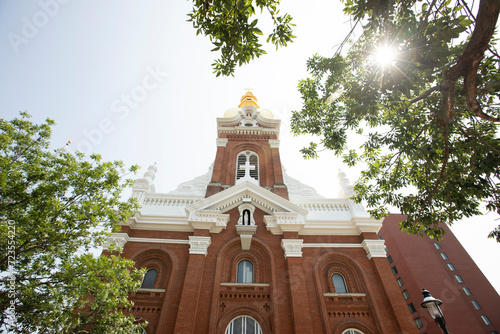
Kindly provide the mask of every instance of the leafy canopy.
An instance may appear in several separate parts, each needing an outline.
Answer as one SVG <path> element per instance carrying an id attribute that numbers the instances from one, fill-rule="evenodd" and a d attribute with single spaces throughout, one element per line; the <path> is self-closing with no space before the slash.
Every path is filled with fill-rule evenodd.
<path id="1" fill-rule="evenodd" d="M 121 201 L 122 190 L 130 184 L 131 180 L 123 180 L 125 170 L 121 162 L 103 162 L 99 155 L 92 155 L 86 160 L 81 152 L 73 155 L 62 148 L 54 151 L 49 149 L 52 121 L 48 119 L 45 123 L 38 125 L 29 121 L 29 115 L 23 112 L 20 118 L 9 121 L 0 118 L 0 250 L 0 318 L 1 328 L 11 333 L 85 333 L 92 327 L 92 333 L 139 333 L 142 327 L 133 316 L 124 313 L 132 304 L 126 297 L 139 287 L 143 272 L 134 268 L 134 263 L 115 254 L 108 257 L 95 257 L 90 251 L 102 245 L 107 235 L 116 227 L 118 222 L 128 219 L 138 207 L 135 200 Z"/>
<path id="2" fill-rule="evenodd" d="M 350 167 L 361 162 L 366 166 L 355 186 L 357 201 L 366 201 L 373 216 L 380 218 L 387 213 L 387 206 L 395 206 L 409 218 L 400 225 L 411 233 L 424 234 L 440 239 L 444 231 L 439 226 L 440 222 L 452 223 L 461 218 L 481 214 L 480 203 L 485 203 L 488 210 L 500 213 L 498 181 L 500 161 L 500 145 L 498 136 L 500 75 L 498 65 L 499 57 L 493 46 L 493 35 L 500 7 L 499 1 L 480 1 L 476 18 L 464 1 L 418 1 L 414 0 L 360 1 L 345 0 L 345 11 L 362 30 L 361 36 L 351 44 L 349 50 L 343 54 L 342 49 L 352 36 L 352 32 L 333 57 L 312 56 L 307 63 L 310 77 L 300 81 L 299 86 L 303 101 L 303 109 L 292 114 L 292 129 L 297 134 L 311 134 L 319 136 L 319 141 L 302 150 L 306 157 L 316 157 L 318 148 L 322 146 L 341 156 Z M 396 57 L 383 63 L 376 62 L 376 51 L 382 47 L 391 48 Z M 352 133 L 362 134 L 364 141 L 360 147 L 350 147 Z M 489 234 L 500 242 L 500 226 Z"/>
<path id="3" fill-rule="evenodd" d="M 197 30 L 197 35 L 201 33 L 209 37 L 215 48 L 211 51 L 220 51 L 221 55 L 212 65 L 217 76 L 223 76 L 234 75 L 236 65 L 240 66 L 266 53 L 259 41 L 259 37 L 263 34 L 258 25 L 258 18 L 249 21 L 256 16 L 256 9 L 261 11 L 267 10 L 273 23 L 273 30 L 268 36 L 266 42 L 270 42 L 277 47 L 285 46 L 295 38 L 292 34 L 292 17 L 288 14 L 280 15 L 279 0 L 193 0 L 193 11 L 187 15 Z"/>

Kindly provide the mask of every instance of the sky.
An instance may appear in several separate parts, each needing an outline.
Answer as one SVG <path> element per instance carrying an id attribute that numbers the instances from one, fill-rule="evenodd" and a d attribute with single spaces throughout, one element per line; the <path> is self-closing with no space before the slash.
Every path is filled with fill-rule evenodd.
<path id="1" fill-rule="evenodd" d="M 252 88 L 260 106 L 272 111 L 276 118 L 281 119 L 280 148 L 281 160 L 289 175 L 314 188 L 324 197 L 337 197 L 339 189 L 337 174 L 342 169 L 353 183 L 359 174 L 359 169 L 350 169 L 328 152 L 321 152 L 319 160 L 304 160 L 298 150 L 312 140 L 306 136 L 296 137 L 290 134 L 290 112 L 301 109 L 301 99 L 297 87 L 298 81 L 307 77 L 306 60 L 314 54 L 332 55 L 351 27 L 348 18 L 343 16 L 340 1 L 309 0 L 306 7 L 301 0 L 283 0 L 280 11 L 289 13 L 294 17 L 296 41 L 285 48 L 277 50 L 271 44 L 266 47 L 267 54 L 236 70 L 235 77 L 215 77 L 210 65 L 218 55 L 210 52 L 213 47 L 207 37 L 197 36 L 192 24 L 186 21 L 191 8 L 189 0 L 153 0 L 139 1 L 127 0 L 1 0 L 0 5 L 0 118 L 12 119 L 25 109 L 33 116 L 32 120 L 38 124 L 48 118 L 55 120 L 52 142 L 54 148 L 61 148 L 70 140 L 69 150 L 99 153 L 106 160 L 122 160 L 127 165 L 141 165 L 140 177 L 149 165 L 156 163 L 158 170 L 155 186 L 157 192 L 171 192 L 181 183 L 206 173 L 216 154 L 216 117 L 222 117 L 227 109 L 237 107 L 246 88 Z M 495 288 L 500 292 L 500 266 L 497 265 L 500 245 L 486 235 L 498 224 L 497 215 L 489 214 L 456 223 L 452 230 Z M 264 36 L 269 33 L 270 25 L 263 23 Z"/>

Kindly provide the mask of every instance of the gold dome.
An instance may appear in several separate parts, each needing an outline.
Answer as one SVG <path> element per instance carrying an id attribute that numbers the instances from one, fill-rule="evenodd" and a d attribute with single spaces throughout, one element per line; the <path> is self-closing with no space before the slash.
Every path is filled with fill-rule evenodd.
<path id="1" fill-rule="evenodd" d="M 241 102 L 238 108 L 241 108 L 247 106 L 252 106 L 257 108 L 261 108 L 257 105 L 257 98 L 249 91 L 247 91 L 241 98 Z"/>

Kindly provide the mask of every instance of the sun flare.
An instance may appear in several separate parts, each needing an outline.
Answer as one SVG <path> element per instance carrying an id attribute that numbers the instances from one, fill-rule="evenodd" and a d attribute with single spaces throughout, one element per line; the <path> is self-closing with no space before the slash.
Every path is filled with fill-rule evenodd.
<path id="1" fill-rule="evenodd" d="M 396 53 L 394 49 L 388 46 L 381 46 L 375 51 L 374 55 L 374 59 L 377 64 L 382 67 L 386 67 L 391 65 L 394 63 L 395 59 Z"/>

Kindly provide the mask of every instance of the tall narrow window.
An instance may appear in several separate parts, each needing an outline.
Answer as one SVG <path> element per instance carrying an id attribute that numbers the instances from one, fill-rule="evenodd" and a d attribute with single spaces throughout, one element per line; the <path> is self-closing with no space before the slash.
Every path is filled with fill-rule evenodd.
<path id="1" fill-rule="evenodd" d="M 438 250 L 442 249 L 439 243 L 435 242 L 434 243 L 434 247 L 435 245 L 436 249 L 440 249 Z"/>
<path id="2" fill-rule="evenodd" d="M 146 273 L 143 279 L 143 281 L 141 287 L 141 288 L 146 289 L 152 289 L 156 280 L 157 274 L 157 270 L 155 269 L 149 269 Z"/>
<path id="3" fill-rule="evenodd" d="M 458 283 L 463 283 L 464 282 L 460 275 L 455 275 L 455 277 Z"/>
<path id="4" fill-rule="evenodd" d="M 486 315 L 481 315 L 482 320 L 483 320 L 486 325 L 492 325 L 490 321 Z"/>
<path id="5" fill-rule="evenodd" d="M 391 269 L 394 275 L 397 275 L 398 274 L 398 270 L 397 270 L 396 266 L 393 266 Z"/>
<path id="6" fill-rule="evenodd" d="M 231 321 L 226 328 L 225 334 L 262 334 L 262 330 L 258 322 L 252 318 L 248 316 L 239 316 Z"/>
<path id="7" fill-rule="evenodd" d="M 415 318 L 417 319 L 414 319 L 416 325 L 418 329 L 422 328 L 423 326 L 423 324 L 420 318 Z"/>
<path id="8" fill-rule="evenodd" d="M 415 313 L 416 311 L 416 310 L 413 303 L 410 303 L 408 306 L 409 309 L 411 314 Z"/>
<path id="9" fill-rule="evenodd" d="M 472 294 L 468 287 L 463 287 L 463 289 L 465 293 L 467 296 L 471 296 Z"/>
<path id="10" fill-rule="evenodd" d="M 441 257 L 445 260 L 448 260 L 448 258 L 446 254 L 447 253 L 442 252 L 440 253 Z"/>
<path id="11" fill-rule="evenodd" d="M 456 270 L 453 264 L 449 263 L 447 263 L 448 266 L 451 271 L 455 271 Z"/>
<path id="12" fill-rule="evenodd" d="M 245 151 L 238 154 L 237 159 L 236 181 L 248 181 L 255 182 L 259 180 L 258 157 L 254 152 L 249 151 Z"/>
<path id="13" fill-rule="evenodd" d="M 339 274 L 336 273 L 332 275 L 332 279 L 335 291 L 335 293 L 348 293 L 344 278 Z"/>
<path id="14" fill-rule="evenodd" d="M 407 290 L 403 290 L 405 291 L 402 291 L 402 293 L 404 297 L 405 300 L 409 299 L 409 294 Z"/>
<path id="15" fill-rule="evenodd" d="M 388 263 L 391 264 L 393 263 L 393 260 L 391 256 L 389 255 L 387 258 Z"/>
<path id="16" fill-rule="evenodd" d="M 480 310 L 482 309 L 478 302 L 474 300 L 471 301 L 473 305 L 475 308 L 475 309 Z"/>
<path id="17" fill-rule="evenodd" d="M 253 283 L 253 263 L 248 260 L 243 260 L 238 263 L 237 268 L 237 283 Z"/>
<path id="18" fill-rule="evenodd" d="M 401 277 L 399 278 L 397 278 L 397 282 L 399 287 L 403 286 L 404 284 L 404 283 Z"/>

